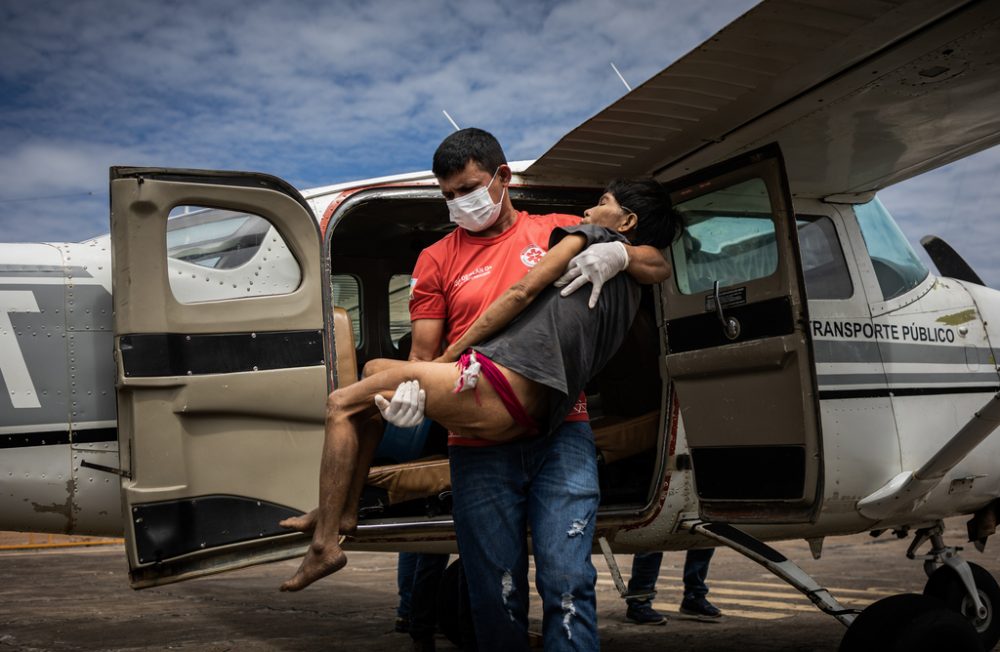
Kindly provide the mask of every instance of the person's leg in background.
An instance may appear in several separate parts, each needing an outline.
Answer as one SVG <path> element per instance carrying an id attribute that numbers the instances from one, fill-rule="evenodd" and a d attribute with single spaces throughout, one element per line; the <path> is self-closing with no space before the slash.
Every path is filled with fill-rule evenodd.
<path id="1" fill-rule="evenodd" d="M 443 572 L 447 566 L 449 554 L 417 553 L 415 571 L 413 576 L 409 633 L 415 644 L 414 648 L 424 652 L 432 652 L 435 648 L 434 639 L 437 622 L 437 594 Z"/>
<path id="2" fill-rule="evenodd" d="M 403 552 L 398 554 L 397 571 L 397 591 L 399 598 L 396 612 L 395 631 L 401 633 L 409 632 L 412 607 L 411 597 L 415 570 L 418 557 L 418 553 Z"/>
<path id="3" fill-rule="evenodd" d="M 656 584 L 660 569 L 663 556 L 662 552 L 636 553 L 633 558 L 631 573 L 627 588 L 629 593 L 655 593 Z M 643 598 L 627 598 L 626 619 L 633 623 L 643 625 L 664 625 L 667 621 L 664 616 L 652 608 L 653 595 Z"/>
<path id="4" fill-rule="evenodd" d="M 691 618 L 710 621 L 719 619 L 722 614 L 720 610 L 709 602 L 706 597 L 709 591 L 706 581 L 711 559 L 715 552 L 714 548 L 691 550 L 687 552 L 683 574 L 684 590 L 684 596 L 680 609 L 680 613 L 685 616 Z"/>

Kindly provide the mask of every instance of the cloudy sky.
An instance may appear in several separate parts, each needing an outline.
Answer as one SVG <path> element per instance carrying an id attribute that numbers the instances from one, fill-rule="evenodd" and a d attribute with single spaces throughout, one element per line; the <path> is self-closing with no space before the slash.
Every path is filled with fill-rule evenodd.
<path id="1" fill-rule="evenodd" d="M 107 168 L 113 164 L 253 170 L 275 174 L 302 188 L 427 168 L 435 146 L 452 129 L 440 112 L 445 108 L 463 126 L 480 126 L 497 134 L 511 159 L 537 158 L 563 134 L 625 93 L 609 65 L 612 60 L 633 86 L 655 74 L 752 6 L 754 0 L 716 0 L 698 3 L 670 0 L 543 0 L 506 3 L 436 0 L 248 2 L 232 0 L 159 3 L 35 0 L 0 3 L 0 241 L 77 241 L 107 231 Z M 1000 257 L 993 256 L 1000 199 L 1000 149 L 994 149 L 883 192 L 883 200 L 914 242 L 931 231 L 951 242 L 993 286 L 1000 286 Z"/>

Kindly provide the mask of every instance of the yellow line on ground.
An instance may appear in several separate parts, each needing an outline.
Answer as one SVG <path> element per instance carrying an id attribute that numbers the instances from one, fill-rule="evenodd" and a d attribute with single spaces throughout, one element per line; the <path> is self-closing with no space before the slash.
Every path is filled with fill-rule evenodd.
<path id="1" fill-rule="evenodd" d="M 795 614 L 770 611 L 751 611 L 727 608 L 723 614 L 722 620 L 730 617 L 763 620 L 774 620 L 792 617 Z M 669 616 L 674 618 L 681 619 L 681 616 L 676 615 L 677 609 L 677 605 L 670 605 L 658 603 L 654 603 L 654 607 Z M 715 621 L 709 621 L 710 624 Z"/>
<path id="2" fill-rule="evenodd" d="M 753 597 L 760 597 L 778 599 L 791 599 L 800 600 L 805 603 L 811 604 L 805 595 L 797 592 L 784 592 L 758 591 L 742 589 L 735 589 L 712 587 L 710 592 L 713 596 L 720 595 L 729 595 Z M 838 601 L 845 604 L 870 604 L 877 596 L 859 597 L 837 597 Z"/>
<path id="3" fill-rule="evenodd" d="M 92 546 L 118 545 L 123 543 L 124 539 L 107 539 L 105 540 L 70 542 L 40 543 L 33 543 L 13 545 L 0 545 L 0 551 L 17 550 L 23 550 L 57 548 L 67 548 Z"/>
<path id="4" fill-rule="evenodd" d="M 835 596 L 842 594 L 853 594 L 861 596 L 869 596 L 880 597 L 894 595 L 907 592 L 905 588 L 884 588 L 868 587 L 861 589 L 855 589 L 839 587 L 824 587 Z M 717 586 L 745 586 L 766 588 L 789 589 L 789 585 L 782 582 L 761 582 L 717 579 L 709 577 L 707 584 L 713 589 Z M 682 575 L 661 574 L 658 579 L 658 584 L 675 583 L 679 586 L 682 581 Z M 613 584 L 609 573 L 602 571 L 599 575 L 598 584 Z M 628 576 L 623 570 L 623 578 Z"/>
<path id="5" fill-rule="evenodd" d="M 726 605 L 728 604 L 778 610 L 822 613 L 813 605 L 795 604 L 777 601 L 759 600 L 722 597 L 713 597 L 711 600 L 713 604 Z M 729 613 L 729 609 L 723 609 L 724 613 Z"/>

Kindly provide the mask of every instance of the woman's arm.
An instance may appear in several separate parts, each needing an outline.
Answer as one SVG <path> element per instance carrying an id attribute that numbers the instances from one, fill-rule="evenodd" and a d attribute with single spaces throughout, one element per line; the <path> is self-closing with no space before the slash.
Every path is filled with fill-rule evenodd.
<path id="1" fill-rule="evenodd" d="M 508 324 L 530 304 L 542 290 L 550 285 L 563 274 L 570 260 L 586 247 L 586 238 L 578 234 L 569 234 L 552 247 L 537 265 L 489 306 L 460 338 L 451 344 L 437 361 L 456 361 L 467 348 L 480 342 L 499 331 Z"/>
<path id="2" fill-rule="evenodd" d="M 663 281 L 671 275 L 671 266 L 665 259 L 664 255 L 656 248 L 646 245 L 636 246 L 626 245 L 628 256 L 628 263 L 625 271 L 634 279 L 641 284 L 655 284 Z"/>

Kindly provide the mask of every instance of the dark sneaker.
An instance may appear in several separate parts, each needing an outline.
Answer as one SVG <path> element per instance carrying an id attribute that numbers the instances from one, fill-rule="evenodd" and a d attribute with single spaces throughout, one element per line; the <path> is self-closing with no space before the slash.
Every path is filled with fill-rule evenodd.
<path id="1" fill-rule="evenodd" d="M 683 618 L 704 621 L 715 621 L 720 619 L 722 615 L 721 611 L 713 605 L 704 597 L 700 597 L 692 599 L 684 599 L 680 606 L 679 612 Z"/>
<path id="2" fill-rule="evenodd" d="M 626 619 L 634 624 L 645 625 L 663 625 L 667 623 L 667 618 L 655 610 L 647 603 L 645 604 L 629 605 L 626 612 Z"/>
<path id="3" fill-rule="evenodd" d="M 397 617 L 395 621 L 394 631 L 398 633 L 408 633 L 410 629 L 410 623 L 409 618 L 403 617 Z"/>

